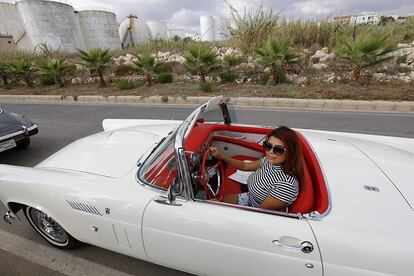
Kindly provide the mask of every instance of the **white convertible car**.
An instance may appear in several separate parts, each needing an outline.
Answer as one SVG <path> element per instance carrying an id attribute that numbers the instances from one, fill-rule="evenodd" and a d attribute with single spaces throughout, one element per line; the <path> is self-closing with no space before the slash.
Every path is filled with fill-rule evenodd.
<path id="1" fill-rule="evenodd" d="M 263 156 L 264 150 L 261 141 L 272 128 L 237 124 L 222 97 L 217 97 L 198 107 L 184 122 L 155 120 L 103 120 L 103 132 L 76 141 L 32 168 L 0 165 L 0 200 L 11 210 L 5 214 L 4 221 L 11 223 L 17 219 L 20 211 L 24 213 L 34 230 L 54 246 L 65 249 L 88 243 L 130 256 L 191 273 L 209 275 L 413 275 L 414 248 L 414 139 L 306 130 L 296 130 L 303 148 L 305 163 L 305 179 L 296 202 L 285 212 L 238 206 L 219 202 L 224 195 L 245 191 L 245 186 L 234 180 L 235 169 L 220 162 L 208 154 L 208 146 L 217 146 L 222 152 L 242 160 L 254 160 Z"/>

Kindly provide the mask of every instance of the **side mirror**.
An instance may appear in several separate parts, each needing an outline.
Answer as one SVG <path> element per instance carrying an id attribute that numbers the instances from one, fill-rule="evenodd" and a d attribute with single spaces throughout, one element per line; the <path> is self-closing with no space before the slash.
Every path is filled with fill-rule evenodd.
<path id="1" fill-rule="evenodd" d="M 181 195 L 183 192 L 183 186 L 181 182 L 179 182 L 177 178 L 175 178 L 171 186 L 168 188 L 167 193 L 167 198 L 170 204 L 173 205 L 178 205 L 175 201 L 177 196 Z"/>

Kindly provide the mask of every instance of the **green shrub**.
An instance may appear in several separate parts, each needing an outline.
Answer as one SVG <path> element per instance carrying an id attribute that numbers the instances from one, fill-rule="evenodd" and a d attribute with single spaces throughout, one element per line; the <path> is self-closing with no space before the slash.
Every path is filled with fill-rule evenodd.
<path id="1" fill-rule="evenodd" d="M 236 75 L 230 72 L 226 71 L 220 74 L 221 81 L 224 83 L 230 83 L 235 81 L 236 79 Z"/>
<path id="2" fill-rule="evenodd" d="M 158 74 L 155 79 L 155 82 L 158 83 L 171 83 L 173 80 L 173 75 L 171 73 L 165 72 L 161 72 L 163 73 Z"/>
<path id="3" fill-rule="evenodd" d="M 53 76 L 49 75 L 44 75 L 40 77 L 40 84 L 43 86 L 51 86 L 55 84 L 55 78 Z"/>
<path id="4" fill-rule="evenodd" d="M 397 71 L 400 73 L 409 73 L 413 71 L 413 69 L 409 67 L 397 66 Z"/>
<path id="5" fill-rule="evenodd" d="M 114 67 L 113 72 L 115 75 L 116 76 L 126 76 L 132 74 L 133 72 L 132 66 L 127 64 L 121 64 Z"/>
<path id="6" fill-rule="evenodd" d="M 212 83 L 207 81 L 203 82 L 202 81 L 199 85 L 199 89 L 204 92 L 212 92 Z"/>
<path id="7" fill-rule="evenodd" d="M 118 80 L 117 81 L 116 83 L 117 87 L 121 90 L 127 90 L 135 88 L 136 85 L 134 81 L 128 78 L 122 78 Z"/>
<path id="8" fill-rule="evenodd" d="M 276 78 L 276 81 L 274 81 L 278 84 L 285 83 L 290 83 L 290 82 L 287 78 L 285 73 L 279 73 Z"/>
<path id="9" fill-rule="evenodd" d="M 171 73 L 173 69 L 172 66 L 173 68 L 173 63 L 171 62 L 165 62 L 161 64 L 157 67 L 155 72 L 158 74 L 163 73 Z"/>
<path id="10" fill-rule="evenodd" d="M 265 74 L 259 77 L 261 78 L 258 79 L 258 83 L 262 85 L 266 85 L 268 83 L 270 75 L 269 77 L 269 74 Z"/>
<path id="11" fill-rule="evenodd" d="M 227 65 L 231 67 L 234 66 L 240 65 L 245 59 L 245 57 L 244 56 L 232 55 L 228 55 L 224 57 L 223 60 Z"/>

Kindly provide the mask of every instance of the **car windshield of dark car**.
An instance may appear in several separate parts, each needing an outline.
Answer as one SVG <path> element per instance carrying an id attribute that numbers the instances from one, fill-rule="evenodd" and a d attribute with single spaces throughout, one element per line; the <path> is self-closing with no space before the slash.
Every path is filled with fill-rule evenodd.
<path id="1" fill-rule="evenodd" d="M 153 186 L 157 188 L 166 189 L 170 186 L 177 175 L 177 170 L 176 166 L 175 157 L 174 145 L 176 134 L 175 136 L 175 132 L 170 135 L 162 142 L 158 146 L 142 165 L 138 173 L 138 178 L 146 184 Z"/>

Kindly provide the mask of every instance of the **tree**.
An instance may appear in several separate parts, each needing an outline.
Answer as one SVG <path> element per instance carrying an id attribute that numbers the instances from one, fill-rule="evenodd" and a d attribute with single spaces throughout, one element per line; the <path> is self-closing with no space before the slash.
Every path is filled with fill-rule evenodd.
<path id="1" fill-rule="evenodd" d="M 144 74 L 146 82 L 148 87 L 150 87 L 152 83 L 152 79 L 153 75 L 158 67 L 164 63 L 160 62 L 155 62 L 155 57 L 153 57 L 149 55 L 138 55 L 136 60 L 132 60 L 132 68 L 135 70 Z"/>
<path id="2" fill-rule="evenodd" d="M 64 81 L 64 77 L 68 74 L 69 68 L 67 64 L 66 60 L 59 59 L 59 60 L 52 59 L 48 59 L 42 61 L 38 64 L 39 72 L 42 75 L 50 77 L 54 79 L 55 80 L 55 84 L 59 84 L 60 87 L 64 87 L 65 83 Z"/>
<path id="3" fill-rule="evenodd" d="M 8 81 L 10 77 L 10 73 L 9 68 L 7 64 L 7 62 L 0 61 L 0 78 L 3 80 L 4 86 L 8 86 L 9 82 Z"/>
<path id="4" fill-rule="evenodd" d="M 100 81 L 100 87 L 104 87 L 106 86 L 106 82 L 104 78 L 104 70 L 110 65 L 112 56 L 109 51 L 111 50 L 107 49 L 93 48 L 95 49 L 92 49 L 88 52 L 81 50 L 78 49 L 83 66 L 84 64 L 91 72 L 94 71 L 98 74 Z"/>
<path id="5" fill-rule="evenodd" d="M 6 63 L 6 67 L 11 76 L 13 76 L 16 80 L 20 80 L 21 79 L 25 82 L 28 87 L 33 87 L 34 85 L 34 79 L 37 72 L 37 70 L 34 65 L 31 59 L 29 58 L 22 58 Z"/>
<path id="6" fill-rule="evenodd" d="M 277 84 L 279 79 L 285 75 L 286 68 L 287 64 L 296 63 L 299 56 L 290 50 L 290 47 L 292 43 L 291 41 L 287 40 L 280 42 L 270 38 L 268 38 L 264 45 L 260 48 L 255 49 L 255 51 L 260 57 L 260 61 L 264 67 L 270 67 L 270 72 L 269 81 L 273 82 L 273 84 Z"/>
<path id="7" fill-rule="evenodd" d="M 204 84 L 206 81 L 206 77 L 208 73 L 212 70 L 221 66 L 221 62 L 217 59 L 218 55 L 213 49 L 200 46 L 193 46 L 188 49 L 188 53 L 184 57 L 186 60 L 185 65 L 192 73 L 200 76 L 201 83 Z"/>
<path id="8" fill-rule="evenodd" d="M 352 80 L 357 81 L 360 79 L 361 71 L 366 68 L 371 67 L 384 61 L 388 60 L 393 57 L 389 55 L 386 55 L 396 49 L 395 45 L 387 44 L 387 36 L 381 37 L 373 37 L 365 35 L 357 38 L 353 41 L 352 39 L 342 40 L 342 44 L 338 51 L 338 56 L 343 59 L 348 60 L 352 64 L 353 72 Z"/>

